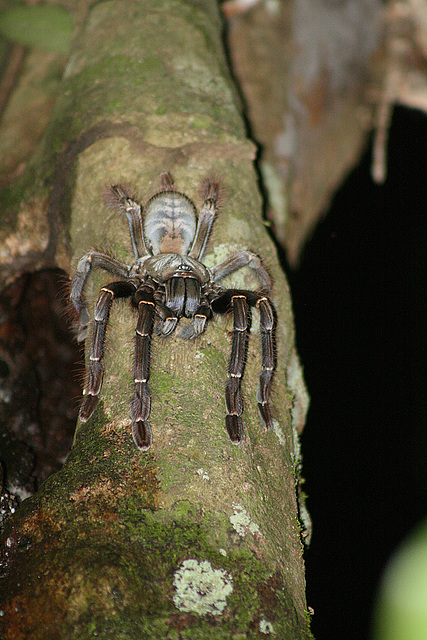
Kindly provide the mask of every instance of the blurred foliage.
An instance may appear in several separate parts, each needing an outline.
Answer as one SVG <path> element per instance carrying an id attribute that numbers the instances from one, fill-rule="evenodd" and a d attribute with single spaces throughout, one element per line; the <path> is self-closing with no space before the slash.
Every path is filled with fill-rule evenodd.
<path id="1" fill-rule="evenodd" d="M 71 14 L 57 7 L 42 5 L 35 6 L 20 6 L 4 12 L 0 16 L 0 32 L 5 38 L 27 46 L 41 48 L 59 53 L 66 53 L 70 45 L 73 33 L 73 20 Z"/>
<path id="2" fill-rule="evenodd" d="M 390 560 L 386 568 L 383 578 L 378 599 L 374 623 L 374 640 L 426 640 L 427 636 L 427 518 L 421 525 L 408 537 Z"/>

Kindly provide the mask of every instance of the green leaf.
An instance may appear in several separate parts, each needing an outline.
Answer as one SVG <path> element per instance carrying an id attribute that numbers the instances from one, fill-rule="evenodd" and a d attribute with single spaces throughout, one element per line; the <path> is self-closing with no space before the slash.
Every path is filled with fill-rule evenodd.
<path id="1" fill-rule="evenodd" d="M 35 6 L 21 6 L 0 14 L 0 33 L 8 39 L 30 47 L 37 47 L 60 53 L 66 53 L 69 49 L 73 33 L 73 22 L 71 14 L 57 7 L 42 5 Z"/>
<path id="2" fill-rule="evenodd" d="M 426 640 L 427 634 L 427 518 L 417 528 L 404 542 L 388 563 L 382 582 L 374 617 L 374 632 L 373 636 L 375 640 Z"/>

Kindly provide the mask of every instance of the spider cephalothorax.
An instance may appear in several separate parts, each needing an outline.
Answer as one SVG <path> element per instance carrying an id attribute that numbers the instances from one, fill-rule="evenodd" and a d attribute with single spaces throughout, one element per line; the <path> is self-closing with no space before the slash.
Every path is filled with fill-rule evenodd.
<path id="1" fill-rule="evenodd" d="M 111 306 L 114 299 L 129 297 L 138 314 L 135 338 L 134 377 L 134 393 L 131 404 L 132 432 L 135 445 L 144 452 L 152 445 L 152 433 L 149 421 L 151 406 L 151 398 L 148 386 L 150 367 L 150 348 L 153 331 L 165 338 L 173 333 L 182 317 L 191 318 L 190 324 L 180 330 L 179 335 L 185 339 L 193 339 L 205 332 L 207 321 L 215 314 L 232 313 L 234 320 L 231 356 L 228 369 L 229 377 L 225 390 L 227 431 L 233 443 L 239 443 L 243 437 L 241 381 L 244 372 L 250 327 L 250 307 L 257 307 L 260 317 L 262 365 L 257 394 L 259 412 L 266 430 L 272 427 L 269 397 L 275 366 L 275 312 L 268 295 L 271 287 L 271 279 L 257 255 L 245 250 L 237 253 L 210 269 L 201 262 L 217 210 L 219 187 L 216 181 L 207 181 L 203 205 L 197 217 L 195 206 L 187 196 L 175 190 L 171 175 L 165 172 L 161 177 L 161 190 L 142 208 L 121 184 L 110 187 L 110 201 L 127 215 L 135 260 L 130 266 L 99 251 L 90 251 L 79 260 L 71 289 L 71 300 L 79 315 L 78 340 L 84 340 L 88 334 L 89 314 L 83 296 L 85 284 L 92 269 L 99 267 L 120 278 L 102 288 L 95 306 L 93 328 L 89 356 L 89 374 L 79 415 L 82 421 L 87 421 L 95 410 L 102 384 L 105 335 Z M 223 278 L 245 266 L 254 270 L 260 282 L 260 291 L 221 288 L 218 284 Z"/>

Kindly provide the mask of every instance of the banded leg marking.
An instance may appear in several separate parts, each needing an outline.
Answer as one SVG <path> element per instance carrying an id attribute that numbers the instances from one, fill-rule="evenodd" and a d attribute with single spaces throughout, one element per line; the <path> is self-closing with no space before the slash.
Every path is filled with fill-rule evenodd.
<path id="1" fill-rule="evenodd" d="M 125 213 L 128 221 L 130 235 L 133 252 L 136 259 L 147 254 L 143 233 L 142 218 L 142 206 L 129 193 L 127 189 L 123 184 L 111 185 L 107 200 L 114 206 Z"/>
<path id="2" fill-rule="evenodd" d="M 151 397 L 148 385 L 150 373 L 150 352 L 155 312 L 155 302 L 151 299 L 153 294 L 146 294 L 142 291 L 138 291 L 135 297 L 138 304 L 138 318 L 135 336 L 134 386 L 135 390 L 131 404 L 132 432 L 133 439 L 136 445 L 140 450 L 145 451 L 149 449 L 152 443 L 152 432 L 149 420 L 151 409 Z"/>
<path id="3" fill-rule="evenodd" d="M 260 327 L 262 362 L 262 371 L 260 375 L 257 393 L 257 400 L 260 417 L 266 430 L 271 429 L 273 425 L 269 400 L 270 392 L 276 365 L 275 336 L 275 319 L 272 305 L 270 301 L 267 297 L 260 297 L 255 305 L 259 308 L 260 318 Z"/>
<path id="4" fill-rule="evenodd" d="M 89 314 L 84 297 L 84 290 L 86 282 L 92 270 L 100 267 L 116 276 L 125 278 L 128 277 L 128 268 L 126 265 L 112 257 L 97 251 L 90 251 L 81 258 L 78 263 L 75 275 L 72 281 L 70 296 L 71 301 L 79 316 L 79 320 L 77 334 L 77 340 L 81 343 L 87 336 L 90 320 Z"/>
<path id="5" fill-rule="evenodd" d="M 258 409 L 263 426 L 267 429 L 271 429 L 273 425 L 270 406 L 270 393 L 276 366 L 275 333 L 275 317 L 274 308 L 268 297 L 257 292 L 246 290 L 229 290 L 221 291 L 218 297 L 211 299 L 211 305 L 214 313 L 224 313 L 232 307 L 234 315 L 234 325 L 232 351 L 229 368 L 230 379 L 227 384 L 226 390 L 227 418 L 227 429 L 233 442 L 238 442 L 238 433 L 242 437 L 241 415 L 243 410 L 243 404 L 240 386 L 246 361 L 248 336 L 250 327 L 250 316 L 248 307 L 258 307 L 260 318 L 261 351 L 262 369 L 260 374 L 257 392 Z M 244 299 L 244 303 L 236 301 Z"/>
<path id="6" fill-rule="evenodd" d="M 212 312 L 209 304 L 201 302 L 203 303 L 197 308 L 190 325 L 184 327 L 179 331 L 179 335 L 182 339 L 189 340 L 194 339 L 198 337 L 203 334 L 206 329 L 207 322 L 212 316 Z"/>
<path id="7" fill-rule="evenodd" d="M 250 319 L 246 297 L 245 295 L 236 294 L 231 297 L 231 302 L 233 313 L 233 331 L 232 348 L 228 371 L 230 377 L 227 383 L 225 393 L 227 414 L 226 419 L 226 427 L 231 440 L 234 444 L 238 444 L 241 440 L 243 436 L 243 426 L 241 417 L 243 410 L 243 400 L 241 392 L 241 382 L 244 372 L 246 361 L 248 345 L 248 339 L 250 324 Z"/>
<path id="8" fill-rule="evenodd" d="M 135 291 L 135 287 L 132 283 L 122 282 L 114 282 L 102 288 L 95 306 L 94 315 L 93 331 L 89 353 L 89 369 L 88 380 L 85 388 L 84 397 L 80 410 L 79 415 L 81 421 L 86 422 L 92 415 L 97 405 L 102 384 L 104 372 L 102 361 L 104 354 L 106 328 L 108 323 L 111 306 L 114 299 L 118 297 L 128 297 Z"/>
<path id="9" fill-rule="evenodd" d="M 206 186 L 203 205 L 199 214 L 197 228 L 193 243 L 190 251 L 188 255 L 193 258 L 200 260 L 204 253 L 208 241 L 218 208 L 219 190 L 219 185 L 217 181 L 208 181 Z"/>

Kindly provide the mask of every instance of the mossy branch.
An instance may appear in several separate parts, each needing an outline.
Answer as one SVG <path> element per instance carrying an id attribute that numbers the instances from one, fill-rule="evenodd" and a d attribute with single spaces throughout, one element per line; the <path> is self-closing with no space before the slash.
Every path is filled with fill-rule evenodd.
<path id="1" fill-rule="evenodd" d="M 208 265 L 244 246 L 260 254 L 274 276 L 273 298 L 278 314 L 277 338 L 278 366 L 273 398 L 276 428 L 264 433 L 257 414 L 255 393 L 260 366 L 260 341 L 252 332 L 245 377 L 245 440 L 238 447 L 231 445 L 224 426 L 224 390 L 230 346 L 228 322 L 214 321 L 199 341 L 189 344 L 175 336 L 167 341 L 154 340 L 151 384 L 154 443 L 148 454 L 137 451 L 130 435 L 131 360 L 135 316 L 127 305 L 117 305 L 112 314 L 104 385 L 99 409 L 88 423 L 78 425 L 74 445 L 62 470 L 48 480 L 34 497 L 25 501 L 7 525 L 3 539 L 4 572 L 1 605 L 1 638 L 63 639 L 102 638 L 257 638 L 265 634 L 289 640 L 311 637 L 306 609 L 304 572 L 296 490 L 299 459 L 297 432 L 304 420 L 307 398 L 295 348 L 289 291 L 261 217 L 261 203 L 254 166 L 255 145 L 248 141 L 222 48 L 220 19 L 216 2 L 109 1 L 90 6 L 67 65 L 62 93 L 33 171 L 48 178 L 30 196 L 49 221 L 48 252 L 53 265 L 71 265 L 91 247 L 107 248 L 124 261 L 132 259 L 125 219 L 111 215 L 103 203 L 105 184 L 121 181 L 135 186 L 143 200 L 157 191 L 161 171 L 170 170 L 177 185 L 200 205 L 200 186 L 207 176 L 216 175 L 224 186 L 222 206 L 206 261 Z M 250 289 L 257 286 L 249 270 L 236 275 L 236 284 Z M 92 301 L 104 276 L 91 280 L 87 297 Z"/>

